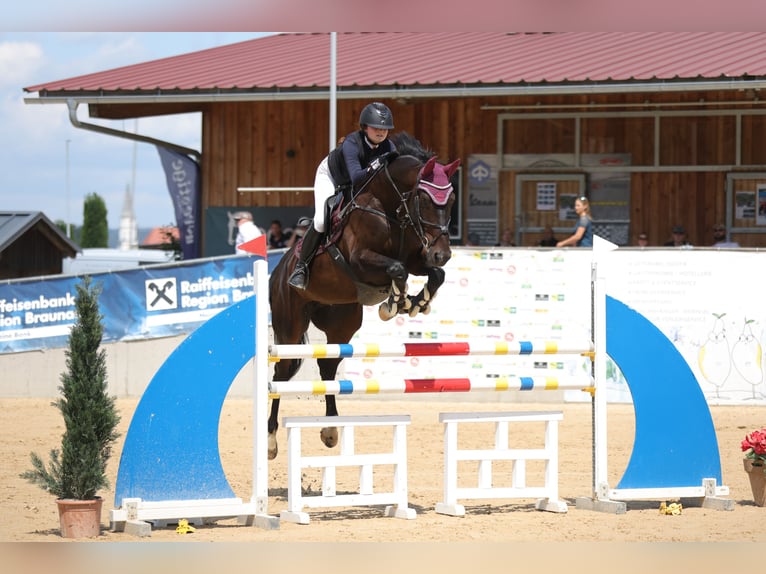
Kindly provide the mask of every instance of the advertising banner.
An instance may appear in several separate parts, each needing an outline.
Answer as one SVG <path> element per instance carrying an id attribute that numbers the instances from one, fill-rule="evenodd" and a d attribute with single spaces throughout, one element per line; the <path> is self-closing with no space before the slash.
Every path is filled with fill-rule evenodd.
<path id="1" fill-rule="evenodd" d="M 99 304 L 104 330 L 103 343 L 172 336 L 190 332 L 209 317 L 253 294 L 253 256 L 233 256 L 165 266 L 151 266 L 116 272 L 92 274 L 94 283 L 102 287 Z M 37 280 L 0 284 L 0 354 L 61 347 L 66 347 L 68 334 L 75 320 L 76 285 L 81 279 L 76 276 L 62 276 Z"/>

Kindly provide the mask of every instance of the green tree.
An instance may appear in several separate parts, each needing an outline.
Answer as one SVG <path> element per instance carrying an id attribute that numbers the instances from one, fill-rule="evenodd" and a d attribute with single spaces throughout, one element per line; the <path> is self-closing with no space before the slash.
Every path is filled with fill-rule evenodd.
<path id="1" fill-rule="evenodd" d="M 67 370 L 61 374 L 60 398 L 52 403 L 62 414 L 65 426 L 60 449 L 51 449 L 47 468 L 41 457 L 33 452 L 31 458 L 33 469 L 25 472 L 21 476 L 61 499 L 87 500 L 96 498 L 98 490 L 109 486 L 106 469 L 112 446 L 119 435 L 115 430 L 120 418 L 115 406 L 114 398 L 107 394 L 106 351 L 100 348 L 103 333 L 102 317 L 99 312 L 98 301 L 101 286 L 92 286 L 90 276 L 86 276 L 76 285 L 77 293 L 75 304 L 77 319 L 70 332 L 68 348 L 65 353 Z"/>
<path id="2" fill-rule="evenodd" d="M 83 215 L 83 224 L 80 237 L 80 246 L 84 248 L 98 247 L 103 248 L 108 247 L 108 234 L 107 211 L 104 200 L 97 193 L 92 193 L 87 195 L 84 202 Z"/>
<path id="3" fill-rule="evenodd" d="M 58 219 L 54 221 L 55 226 L 66 235 L 67 233 L 67 223 L 62 220 Z"/>
<path id="4" fill-rule="evenodd" d="M 55 226 L 66 236 L 70 239 L 76 242 L 75 238 L 77 234 L 77 227 L 73 224 L 68 224 L 64 220 L 58 219 L 54 221 Z"/>

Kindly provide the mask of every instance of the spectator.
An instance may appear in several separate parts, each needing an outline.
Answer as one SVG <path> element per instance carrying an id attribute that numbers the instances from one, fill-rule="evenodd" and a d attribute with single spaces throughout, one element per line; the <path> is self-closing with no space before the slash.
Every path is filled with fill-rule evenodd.
<path id="1" fill-rule="evenodd" d="M 499 242 L 496 246 L 515 246 L 514 236 L 513 229 L 509 228 L 505 228 L 502 234 Z"/>
<path id="2" fill-rule="evenodd" d="M 249 254 L 248 252 L 240 249 L 240 245 L 250 241 L 262 235 L 261 231 L 253 222 L 252 214 L 248 211 L 238 211 L 233 214 L 232 217 L 236 223 L 238 230 L 235 243 L 235 254 Z"/>
<path id="3" fill-rule="evenodd" d="M 648 236 L 645 232 L 641 232 L 638 237 L 638 240 L 637 245 L 640 247 L 644 248 L 649 246 L 648 237 Z"/>
<path id="4" fill-rule="evenodd" d="M 553 230 L 551 226 L 546 226 L 544 230 L 544 234 L 543 238 L 539 241 L 538 245 L 542 247 L 556 247 L 558 241 L 554 234 Z"/>
<path id="5" fill-rule="evenodd" d="M 269 230 L 267 234 L 268 242 L 268 249 L 277 249 L 286 247 L 289 239 L 289 234 L 284 233 L 282 226 L 281 221 L 276 219 L 271 222 Z"/>
<path id="6" fill-rule="evenodd" d="M 689 242 L 686 237 L 686 232 L 684 227 L 680 225 L 677 225 L 672 228 L 672 239 L 664 243 L 664 247 L 679 247 L 692 246 Z"/>
<path id="7" fill-rule="evenodd" d="M 301 217 L 296 223 L 293 232 L 290 236 L 287 242 L 287 247 L 292 247 L 299 239 L 303 237 L 308 227 L 313 223 L 309 217 Z"/>
<path id="8" fill-rule="evenodd" d="M 467 234 L 467 238 L 465 242 L 465 246 L 479 246 L 481 242 L 480 236 L 477 233 L 474 232 Z"/>
<path id="9" fill-rule="evenodd" d="M 740 246 L 738 242 L 731 241 L 727 239 L 727 231 L 725 225 L 721 224 L 715 224 L 713 228 L 713 236 L 714 242 L 712 246 L 722 248 L 739 248 Z"/>
<path id="10" fill-rule="evenodd" d="M 581 247 L 593 247 L 593 234 L 592 219 L 590 213 L 589 201 L 584 195 L 576 199 L 574 203 L 574 208 L 578 217 L 578 221 L 572 232 L 572 235 L 563 240 L 557 242 L 556 247 L 574 246 Z"/>

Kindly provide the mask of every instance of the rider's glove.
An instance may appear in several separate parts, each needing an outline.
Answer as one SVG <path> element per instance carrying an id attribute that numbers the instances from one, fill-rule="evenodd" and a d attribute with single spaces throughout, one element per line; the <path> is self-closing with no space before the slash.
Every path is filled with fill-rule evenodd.
<path id="1" fill-rule="evenodd" d="M 368 172 L 372 172 L 378 170 L 381 166 L 381 161 L 379 157 L 377 157 L 373 159 L 373 161 L 369 164 L 368 171 Z"/>

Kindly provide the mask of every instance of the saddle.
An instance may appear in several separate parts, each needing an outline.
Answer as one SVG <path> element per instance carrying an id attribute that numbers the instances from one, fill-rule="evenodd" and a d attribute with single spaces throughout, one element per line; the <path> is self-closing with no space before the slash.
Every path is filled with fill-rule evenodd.
<path id="1" fill-rule="evenodd" d="M 351 200 L 351 186 L 339 186 L 336 191 L 336 194 L 330 197 L 326 202 L 324 207 L 325 215 L 325 221 L 328 222 L 328 230 L 324 232 L 316 251 L 315 256 L 327 251 L 328 247 L 336 242 L 339 238 L 343 229 L 342 216 L 342 212 L 345 206 L 349 204 Z M 299 252 L 303 241 L 302 237 L 296 244 L 296 252 Z"/>

